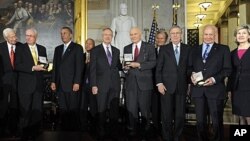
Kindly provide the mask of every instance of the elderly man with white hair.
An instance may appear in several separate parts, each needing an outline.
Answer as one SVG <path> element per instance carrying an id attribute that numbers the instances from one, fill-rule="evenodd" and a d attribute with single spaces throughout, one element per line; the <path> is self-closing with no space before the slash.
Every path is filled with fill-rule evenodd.
<path id="1" fill-rule="evenodd" d="M 21 43 L 17 42 L 17 39 L 16 34 L 14 30 L 10 28 L 7 28 L 3 30 L 3 36 L 5 40 L 4 42 L 0 43 L 0 68 L 1 76 L 0 83 L 2 86 L 0 94 L 0 136 L 11 135 L 15 135 L 17 131 L 18 115 L 18 107 L 17 90 L 16 85 L 17 75 L 15 71 L 14 70 L 15 66 L 14 65 L 15 54 L 15 50 L 21 46 Z"/>

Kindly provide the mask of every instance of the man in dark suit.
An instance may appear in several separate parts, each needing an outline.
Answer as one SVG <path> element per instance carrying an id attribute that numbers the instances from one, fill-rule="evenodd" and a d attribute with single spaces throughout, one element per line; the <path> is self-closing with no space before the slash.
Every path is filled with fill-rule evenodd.
<path id="1" fill-rule="evenodd" d="M 88 38 L 85 42 L 85 50 L 86 52 L 84 54 L 84 63 L 85 65 L 83 73 L 82 90 L 80 112 L 81 130 L 82 131 L 84 132 L 88 130 L 88 125 L 90 130 L 95 129 L 96 116 L 97 112 L 97 106 L 96 95 L 93 95 L 92 93 L 92 89 L 90 85 L 90 53 L 93 48 L 94 46 L 95 48 L 95 42 L 92 38 Z M 90 115 L 88 117 L 88 108 L 89 110 Z M 88 124 L 88 120 L 91 123 L 89 124 Z"/>
<path id="2" fill-rule="evenodd" d="M 224 79 L 230 75 L 231 71 L 231 64 L 229 47 L 224 45 L 215 43 L 215 39 L 217 31 L 216 27 L 212 25 L 205 25 L 203 32 L 203 44 L 199 46 L 192 49 L 192 53 L 190 55 L 190 67 L 192 74 L 191 78 L 192 82 L 191 91 L 191 95 L 194 101 L 197 121 L 197 129 L 199 140 L 203 141 L 204 140 L 208 140 L 207 131 L 207 120 L 206 122 L 207 116 L 206 109 L 208 108 L 211 116 L 212 122 L 213 135 L 211 136 L 211 140 L 216 141 L 222 141 L 224 132 L 223 131 L 223 114 L 225 94 L 225 86 Z"/>
<path id="3" fill-rule="evenodd" d="M 15 69 L 18 73 L 18 93 L 20 105 L 21 118 L 20 119 L 20 126 L 22 130 L 23 134 L 23 139 L 26 140 L 28 136 L 36 137 L 38 133 L 42 118 L 42 112 L 43 90 L 43 73 L 46 69 L 43 68 L 43 66 L 38 64 L 39 61 L 42 62 L 42 60 L 47 60 L 46 48 L 36 43 L 37 35 L 37 31 L 32 28 L 26 30 L 26 43 L 22 47 L 16 48 L 15 58 Z"/>
<path id="4" fill-rule="evenodd" d="M 73 35 L 72 30 L 68 27 L 61 27 L 61 37 L 63 44 L 56 47 L 55 49 L 53 63 L 52 79 L 51 88 L 52 90 L 57 92 L 59 99 L 59 105 L 61 122 L 61 126 L 62 130 L 78 130 L 80 124 L 79 117 L 80 95 L 80 91 L 79 91 L 82 78 L 82 74 L 84 65 L 83 56 L 83 47 L 80 45 L 72 41 Z"/>
<path id="5" fill-rule="evenodd" d="M 22 44 L 18 42 L 17 43 L 17 39 L 16 34 L 14 30 L 10 28 L 7 28 L 3 30 L 3 35 L 6 41 L 1 43 L 0 46 L 0 54 L 1 58 L 0 62 L 1 66 L 0 65 L 1 76 L 0 83 L 2 84 L 0 94 L 0 136 L 6 134 L 8 134 L 15 135 L 17 131 L 18 117 L 19 117 L 17 89 L 17 74 L 14 70 L 15 49 L 21 46 Z"/>
<path id="6" fill-rule="evenodd" d="M 182 133 L 185 122 L 185 102 L 188 84 L 188 74 L 187 76 L 188 61 L 189 47 L 185 44 L 181 43 L 182 31 L 179 26 L 172 26 L 169 30 L 171 43 L 161 47 L 160 50 L 157 62 L 156 71 L 156 83 L 159 91 L 161 95 L 161 104 L 162 110 L 161 108 L 162 120 L 162 132 L 163 140 L 170 141 L 174 140 L 175 141 L 180 141 L 180 137 Z M 174 125 L 173 123 L 174 120 Z"/>
<path id="7" fill-rule="evenodd" d="M 102 37 L 103 43 L 97 46 L 91 50 L 90 63 L 90 83 L 92 88 L 92 92 L 95 96 L 96 94 L 97 101 L 97 105 L 99 125 L 99 135 L 102 136 L 105 134 L 104 129 L 104 125 L 106 120 L 106 116 L 105 112 L 109 107 L 109 114 L 110 112 L 109 119 L 110 117 L 111 126 L 115 126 L 117 123 L 118 118 L 119 114 L 119 99 L 120 89 L 121 85 L 119 72 L 122 68 L 120 60 L 120 51 L 115 47 L 111 45 L 113 34 L 112 30 L 110 28 L 106 28 L 104 29 L 103 30 Z"/>
<path id="8" fill-rule="evenodd" d="M 145 131 L 149 128 L 150 106 L 151 100 L 151 96 L 153 89 L 153 69 L 156 64 L 156 56 L 154 46 L 146 43 L 141 40 L 141 30 L 136 27 L 131 29 L 130 36 L 132 43 L 124 47 L 124 55 L 129 54 L 133 56 L 133 62 L 125 66 L 126 73 L 125 76 L 126 82 L 125 86 L 126 90 L 126 104 L 128 112 L 129 120 L 129 126 L 128 124 L 129 134 L 132 136 L 136 134 L 136 127 L 138 116 L 138 107 L 141 113 L 142 119 L 142 125 L 145 126 L 141 128 Z"/>
<path id="9" fill-rule="evenodd" d="M 161 111 L 160 94 L 156 85 L 155 74 L 155 72 L 156 68 L 155 68 L 153 73 L 154 77 L 154 91 L 151 98 L 151 110 L 153 125 L 156 134 L 159 134 L 159 132 L 161 128 Z M 156 58 L 158 58 L 159 52 L 161 47 L 165 45 L 166 45 L 167 39 L 168 39 L 168 35 L 166 31 L 158 31 L 156 34 L 156 44 L 155 48 Z"/>

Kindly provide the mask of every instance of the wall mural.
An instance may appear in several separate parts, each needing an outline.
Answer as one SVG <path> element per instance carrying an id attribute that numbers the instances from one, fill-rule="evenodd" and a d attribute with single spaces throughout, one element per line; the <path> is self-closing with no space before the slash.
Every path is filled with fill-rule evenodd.
<path id="1" fill-rule="evenodd" d="M 4 41 L 2 34 L 3 29 L 8 27 L 13 28 L 16 30 L 18 38 L 20 42 L 25 42 L 25 29 L 32 27 L 36 28 L 38 32 L 38 38 L 37 43 L 43 45 L 47 48 L 47 52 L 49 61 L 53 60 L 53 55 L 54 49 L 57 45 L 61 44 L 60 31 L 61 26 L 70 26 L 73 30 L 74 6 L 74 0 L 1 0 L 0 5 L 0 42 Z"/>

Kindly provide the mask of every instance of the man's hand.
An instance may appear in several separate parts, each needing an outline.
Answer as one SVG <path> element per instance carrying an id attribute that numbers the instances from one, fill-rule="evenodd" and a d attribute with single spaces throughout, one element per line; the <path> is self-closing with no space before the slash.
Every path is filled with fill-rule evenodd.
<path id="1" fill-rule="evenodd" d="M 73 84 L 73 92 L 77 92 L 79 90 L 80 86 L 79 84 Z"/>
<path id="2" fill-rule="evenodd" d="M 43 68 L 43 65 L 36 65 L 32 67 L 32 71 L 45 71 L 47 70 Z"/>
<path id="3" fill-rule="evenodd" d="M 50 87 L 52 91 L 56 91 L 56 85 L 53 81 L 50 86 Z"/>
<path id="4" fill-rule="evenodd" d="M 92 89 L 92 94 L 94 95 L 98 94 L 98 87 L 97 86 L 93 86 Z"/>
<path id="5" fill-rule="evenodd" d="M 212 77 L 211 77 L 207 79 L 206 78 L 205 82 L 203 86 L 211 86 L 215 84 L 215 83 Z"/>
<path id="6" fill-rule="evenodd" d="M 161 84 L 158 85 L 157 88 L 158 86 L 158 90 L 163 96 L 165 94 L 167 90 L 165 86 L 161 83 Z"/>
<path id="7" fill-rule="evenodd" d="M 192 82 L 195 86 L 197 83 L 194 77 L 193 76 L 194 72 L 192 72 L 191 79 Z"/>
<path id="8" fill-rule="evenodd" d="M 132 62 L 127 66 L 134 68 L 139 68 L 140 67 L 140 63 L 136 62 Z"/>

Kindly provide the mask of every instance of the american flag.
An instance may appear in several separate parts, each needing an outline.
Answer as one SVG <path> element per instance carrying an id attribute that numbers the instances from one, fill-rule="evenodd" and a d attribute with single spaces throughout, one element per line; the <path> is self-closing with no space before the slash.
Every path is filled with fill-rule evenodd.
<path id="1" fill-rule="evenodd" d="M 148 43 L 151 43 L 149 44 L 155 45 L 155 39 L 156 33 L 159 29 L 158 30 L 158 25 L 155 17 L 154 15 L 153 19 L 150 32 Z"/>

